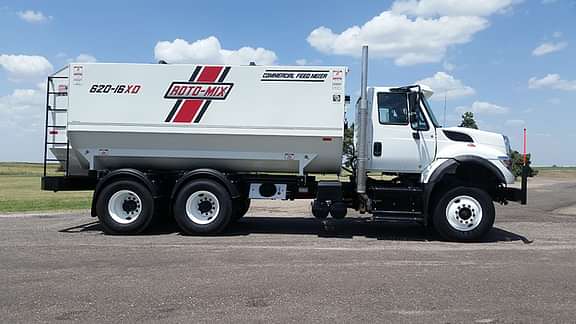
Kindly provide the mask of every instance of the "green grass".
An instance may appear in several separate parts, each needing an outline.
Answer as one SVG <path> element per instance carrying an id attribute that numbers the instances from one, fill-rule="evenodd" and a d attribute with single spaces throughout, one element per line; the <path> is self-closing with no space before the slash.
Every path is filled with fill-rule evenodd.
<path id="1" fill-rule="evenodd" d="M 538 176 L 544 177 L 557 178 L 576 178 L 576 167 L 534 167 L 534 169 L 538 171 Z"/>
<path id="2" fill-rule="evenodd" d="M 43 168 L 42 164 L 19 163 L 0 163 L 0 213 L 42 211 L 52 211 L 69 210 L 86 209 L 90 207 L 91 197 L 92 192 L 88 191 L 78 192 L 49 192 L 40 190 L 40 183 L 43 172 Z M 57 172 L 57 166 L 53 165 L 48 170 L 50 175 L 63 174 Z"/>

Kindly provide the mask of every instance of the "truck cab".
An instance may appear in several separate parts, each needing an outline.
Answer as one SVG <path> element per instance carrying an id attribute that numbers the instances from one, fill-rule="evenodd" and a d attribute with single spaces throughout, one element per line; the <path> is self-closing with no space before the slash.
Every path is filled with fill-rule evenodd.
<path id="1" fill-rule="evenodd" d="M 521 189 L 507 187 L 516 180 L 511 170 L 511 151 L 508 138 L 500 134 L 459 127 L 443 128 L 437 121 L 428 101 L 433 94 L 433 90 L 423 84 L 401 87 L 365 87 L 358 102 L 356 120 L 359 124 L 355 136 L 356 162 L 354 178 L 357 182 L 358 199 L 356 209 L 362 212 L 369 212 L 377 220 L 404 221 L 414 221 L 432 225 L 445 238 L 471 242 L 481 237 L 491 229 L 495 216 L 493 202 L 517 201 L 526 204 L 526 166 L 523 171 Z M 379 174 L 389 176 L 385 178 L 373 177 Z"/>
<path id="2" fill-rule="evenodd" d="M 426 85 L 417 85 L 405 87 L 373 87 L 368 89 L 368 103 L 370 120 L 368 133 L 369 137 L 367 150 L 369 154 L 367 170 L 372 172 L 420 175 L 420 182 L 426 183 L 430 180 L 430 176 L 440 165 L 454 159 L 462 159 L 483 164 L 500 173 L 506 185 L 514 183 L 515 178 L 511 171 L 510 155 L 511 151 L 508 138 L 501 134 L 460 127 L 453 127 L 443 128 L 435 117 L 428 100 L 433 94 L 433 90 Z"/>

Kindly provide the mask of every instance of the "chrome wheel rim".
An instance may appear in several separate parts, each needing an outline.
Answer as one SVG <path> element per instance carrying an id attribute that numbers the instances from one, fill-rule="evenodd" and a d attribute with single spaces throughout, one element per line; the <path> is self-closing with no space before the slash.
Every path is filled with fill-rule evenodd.
<path id="1" fill-rule="evenodd" d="M 142 203 L 140 197 L 134 192 L 130 190 L 120 190 L 111 196 L 108 202 L 108 212 L 111 218 L 116 222 L 120 224 L 130 224 L 136 221 L 142 212 Z"/>
<path id="2" fill-rule="evenodd" d="M 186 202 L 186 214 L 189 219 L 193 222 L 200 225 L 204 225 L 209 224 L 214 221 L 219 213 L 220 208 L 220 204 L 218 198 L 212 193 L 208 191 L 197 191 L 189 196 Z"/>
<path id="3" fill-rule="evenodd" d="M 482 208 L 480 204 L 477 200 L 470 196 L 462 195 L 454 198 L 449 202 L 446 208 L 446 217 L 451 227 L 459 231 L 469 231 L 473 230 L 479 226 L 482 220 Z"/>

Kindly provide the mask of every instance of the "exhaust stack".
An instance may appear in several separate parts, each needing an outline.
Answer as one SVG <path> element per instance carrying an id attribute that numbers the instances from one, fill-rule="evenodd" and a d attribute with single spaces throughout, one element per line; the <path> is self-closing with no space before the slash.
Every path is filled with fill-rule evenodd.
<path id="1" fill-rule="evenodd" d="M 367 137 L 366 133 L 368 120 L 367 86 L 368 62 L 368 46 L 364 45 L 362 48 L 362 60 L 361 83 L 361 96 L 359 104 L 359 110 L 357 124 L 358 133 L 357 144 L 357 168 L 356 172 L 357 182 L 357 193 L 363 194 L 366 193 L 366 177 L 367 152 L 366 148 L 367 144 Z"/>

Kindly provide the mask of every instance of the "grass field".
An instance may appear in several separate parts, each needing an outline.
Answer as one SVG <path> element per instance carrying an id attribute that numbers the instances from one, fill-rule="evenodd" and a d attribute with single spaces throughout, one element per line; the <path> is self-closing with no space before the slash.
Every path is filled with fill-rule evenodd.
<path id="1" fill-rule="evenodd" d="M 538 176 L 552 178 L 572 178 L 570 179 L 576 178 L 576 167 L 534 167 L 534 169 L 538 171 Z"/>
<path id="2" fill-rule="evenodd" d="M 56 193 L 43 191 L 40 190 L 40 180 L 43 173 L 43 166 L 40 164 L 16 163 L 0 163 L 0 213 L 42 211 L 72 210 L 89 208 L 91 199 L 92 192 L 60 192 Z M 49 173 L 55 175 L 57 167 L 52 165 L 49 169 Z"/>

